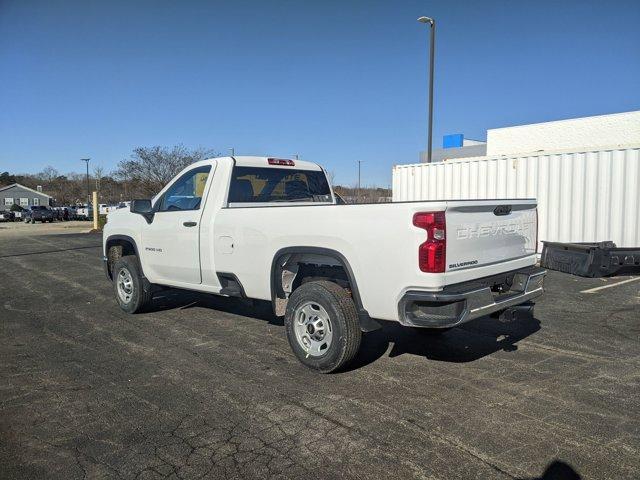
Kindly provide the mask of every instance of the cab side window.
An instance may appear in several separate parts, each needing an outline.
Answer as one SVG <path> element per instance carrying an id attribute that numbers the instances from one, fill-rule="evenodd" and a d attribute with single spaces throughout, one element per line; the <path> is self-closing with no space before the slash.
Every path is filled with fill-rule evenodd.
<path id="1" fill-rule="evenodd" d="M 187 172 L 171 185 L 167 191 L 163 194 L 157 211 L 162 212 L 194 210 L 198 210 L 200 207 L 204 190 L 211 168 L 210 166 L 203 166 L 191 170 Z"/>

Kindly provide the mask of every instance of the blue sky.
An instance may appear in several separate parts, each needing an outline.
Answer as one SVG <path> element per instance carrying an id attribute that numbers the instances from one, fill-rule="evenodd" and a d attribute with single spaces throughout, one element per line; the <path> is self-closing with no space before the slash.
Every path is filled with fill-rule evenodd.
<path id="1" fill-rule="evenodd" d="M 136 146 L 168 145 L 207 146 L 224 153 L 233 146 L 238 154 L 294 155 L 321 163 L 336 174 L 336 183 L 351 184 L 357 179 L 357 160 L 363 160 L 363 184 L 389 185 L 392 164 L 416 162 L 426 142 L 427 29 L 415 19 L 424 14 L 437 20 L 434 146 L 440 146 L 443 133 L 463 133 L 469 138 L 484 138 L 488 128 L 640 109 L 640 3 L 636 1 L 356 1 L 352 0 L 118 1 L 56 1 L 0 0 L 0 171 L 35 172 L 50 164 L 61 172 L 82 171 L 80 158 L 88 156 L 109 171 Z"/>

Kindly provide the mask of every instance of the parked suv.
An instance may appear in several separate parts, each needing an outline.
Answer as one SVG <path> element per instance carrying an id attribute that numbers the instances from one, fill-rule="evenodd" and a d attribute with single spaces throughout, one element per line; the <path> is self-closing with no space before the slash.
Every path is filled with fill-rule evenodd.
<path id="1" fill-rule="evenodd" d="M 29 219 L 24 221 L 35 223 L 36 221 L 45 222 L 53 222 L 56 217 L 56 215 L 54 211 L 48 207 L 44 206 L 31 206 L 31 214 Z"/>

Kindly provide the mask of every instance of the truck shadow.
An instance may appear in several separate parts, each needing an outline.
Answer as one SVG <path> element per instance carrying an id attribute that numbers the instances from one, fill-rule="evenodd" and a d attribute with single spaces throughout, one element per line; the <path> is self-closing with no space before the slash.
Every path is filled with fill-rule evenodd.
<path id="1" fill-rule="evenodd" d="M 365 334 L 359 354 L 349 368 L 350 370 L 360 368 L 375 361 L 387 352 L 390 358 L 406 354 L 421 356 L 431 360 L 453 363 L 462 363 L 474 361 L 498 351 L 505 351 L 509 352 L 517 350 L 517 342 L 541 330 L 540 322 L 530 312 L 522 312 L 509 321 L 491 317 L 482 317 L 437 335 L 428 335 L 394 322 L 383 322 L 383 329 Z"/>
<path id="2" fill-rule="evenodd" d="M 520 480 L 582 480 L 581 476 L 572 466 L 565 462 L 560 460 L 555 460 L 548 465 L 543 473 L 540 477 L 528 478 L 524 478 Z"/>
<path id="3" fill-rule="evenodd" d="M 266 301 L 235 298 L 231 297 L 225 297 L 192 291 L 175 289 L 166 289 L 154 294 L 153 299 L 152 306 L 144 312 L 148 313 L 176 309 L 186 309 L 198 307 L 257 319 L 266 321 L 273 325 L 284 326 L 283 317 L 277 317 L 273 314 L 271 303 Z"/>
<path id="4" fill-rule="evenodd" d="M 394 322 L 380 321 L 382 329 L 364 334 L 361 347 L 357 357 L 345 371 L 355 370 L 374 362 L 388 353 L 391 358 L 406 354 L 421 356 L 431 360 L 453 363 L 462 363 L 474 361 L 498 351 L 517 351 L 517 342 L 535 333 L 541 328 L 540 323 L 529 311 L 522 311 L 509 321 L 488 316 L 477 319 L 438 335 L 427 335 Z M 154 295 L 154 305 L 151 311 L 159 311 L 173 309 L 186 309 L 199 307 L 261 320 L 277 326 L 283 326 L 283 318 L 273 315 L 270 302 L 221 297 L 195 292 L 180 290 L 165 290 Z"/>

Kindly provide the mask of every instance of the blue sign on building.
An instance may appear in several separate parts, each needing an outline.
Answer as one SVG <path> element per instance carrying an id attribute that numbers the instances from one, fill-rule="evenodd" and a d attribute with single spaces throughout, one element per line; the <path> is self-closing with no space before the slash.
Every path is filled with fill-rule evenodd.
<path id="1" fill-rule="evenodd" d="M 457 148 L 463 146 L 464 138 L 464 134 L 451 134 L 443 136 L 443 148 Z"/>

